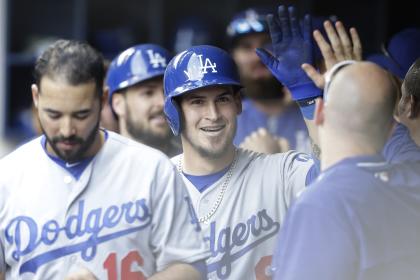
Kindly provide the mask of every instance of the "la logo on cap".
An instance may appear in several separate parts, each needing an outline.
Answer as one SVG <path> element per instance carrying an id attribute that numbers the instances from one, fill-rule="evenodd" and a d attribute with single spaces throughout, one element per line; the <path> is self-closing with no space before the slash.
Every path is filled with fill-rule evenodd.
<path id="1" fill-rule="evenodd" d="M 201 80 L 204 76 L 204 74 L 207 74 L 210 70 L 211 72 L 212 73 L 217 73 L 216 65 L 215 61 L 214 64 L 209 58 L 205 58 L 204 63 L 203 62 L 203 56 L 202 54 L 198 55 L 194 53 L 193 53 L 188 62 L 187 68 L 188 69 L 183 71 L 186 75 L 189 81 L 196 81 Z"/>
<path id="2" fill-rule="evenodd" d="M 147 52 L 149 58 L 149 62 L 152 66 L 154 68 L 158 68 L 160 64 L 160 67 L 166 67 L 167 63 L 166 64 L 166 60 L 160 53 L 156 52 L 152 52 L 154 51 L 151 49 L 149 49 L 145 52 Z"/>

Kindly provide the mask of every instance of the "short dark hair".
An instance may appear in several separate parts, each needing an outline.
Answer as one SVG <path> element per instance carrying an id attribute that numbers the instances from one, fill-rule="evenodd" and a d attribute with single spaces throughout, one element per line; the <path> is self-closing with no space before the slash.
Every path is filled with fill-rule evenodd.
<path id="1" fill-rule="evenodd" d="M 416 60 L 412 65 L 408 71 L 404 79 L 404 86 L 406 94 L 410 95 L 414 95 L 415 97 L 420 98 L 420 57 L 416 59 Z"/>
<path id="2" fill-rule="evenodd" d="M 64 79 L 72 85 L 77 85 L 93 81 L 95 82 L 99 98 L 103 95 L 103 84 L 105 73 L 104 60 L 101 54 L 88 44 L 84 42 L 73 40 L 58 40 L 47 48 L 38 58 L 35 63 L 34 74 L 35 82 L 39 88 L 42 77 L 47 76 L 54 77 L 59 76 Z"/>

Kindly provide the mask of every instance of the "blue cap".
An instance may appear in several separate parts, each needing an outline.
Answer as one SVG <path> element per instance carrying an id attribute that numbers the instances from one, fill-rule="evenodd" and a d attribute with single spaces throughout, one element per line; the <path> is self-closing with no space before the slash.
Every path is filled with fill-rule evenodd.
<path id="1" fill-rule="evenodd" d="M 142 44 L 131 47 L 119 54 L 111 63 L 107 72 L 106 83 L 109 88 L 110 94 L 109 99 L 112 100 L 112 96 L 115 92 L 129 87 L 139 83 L 156 77 L 163 76 L 167 65 L 171 57 L 167 50 L 157 45 L 151 44 Z"/>
<path id="2" fill-rule="evenodd" d="M 228 38 L 232 41 L 242 36 L 255 33 L 267 33 L 268 35 L 269 30 L 268 25 L 266 21 L 266 15 L 270 13 L 267 9 L 250 8 L 235 15 L 227 27 L 226 32 Z"/>
<path id="3" fill-rule="evenodd" d="M 389 42 L 387 48 L 384 48 L 384 54 L 375 54 L 368 57 L 367 60 L 371 61 L 378 64 L 385 69 L 391 72 L 395 75 L 403 79 L 409 68 L 420 55 L 420 29 L 416 28 L 409 28 L 401 31 L 394 35 Z"/>

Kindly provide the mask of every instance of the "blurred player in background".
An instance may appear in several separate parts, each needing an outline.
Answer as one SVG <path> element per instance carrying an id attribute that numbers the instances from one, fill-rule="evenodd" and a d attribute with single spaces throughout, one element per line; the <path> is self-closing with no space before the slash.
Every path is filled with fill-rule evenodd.
<path id="1" fill-rule="evenodd" d="M 106 83 L 109 90 L 109 98 L 112 110 L 118 118 L 120 134 L 124 136 L 160 150 L 169 156 L 177 155 L 181 150 L 179 142 L 171 133 L 163 112 L 164 97 L 162 80 L 165 69 L 171 57 L 167 50 L 157 45 L 151 44 L 143 44 L 134 46 L 120 53 L 111 63 L 107 74 Z"/>

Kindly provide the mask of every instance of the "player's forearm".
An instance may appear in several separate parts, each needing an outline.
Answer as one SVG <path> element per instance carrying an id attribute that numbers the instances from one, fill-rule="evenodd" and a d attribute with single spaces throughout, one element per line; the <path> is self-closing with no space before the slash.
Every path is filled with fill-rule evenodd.
<path id="1" fill-rule="evenodd" d="M 0 271 L 0 280 L 5 280 L 5 278 L 4 273 L 1 273 Z"/>
<path id="2" fill-rule="evenodd" d="M 150 276 L 149 280 L 199 280 L 203 279 L 199 271 L 195 269 L 192 265 L 180 263 L 178 263 L 170 266 L 164 270 L 160 272 L 155 274 L 151 277 Z"/>

